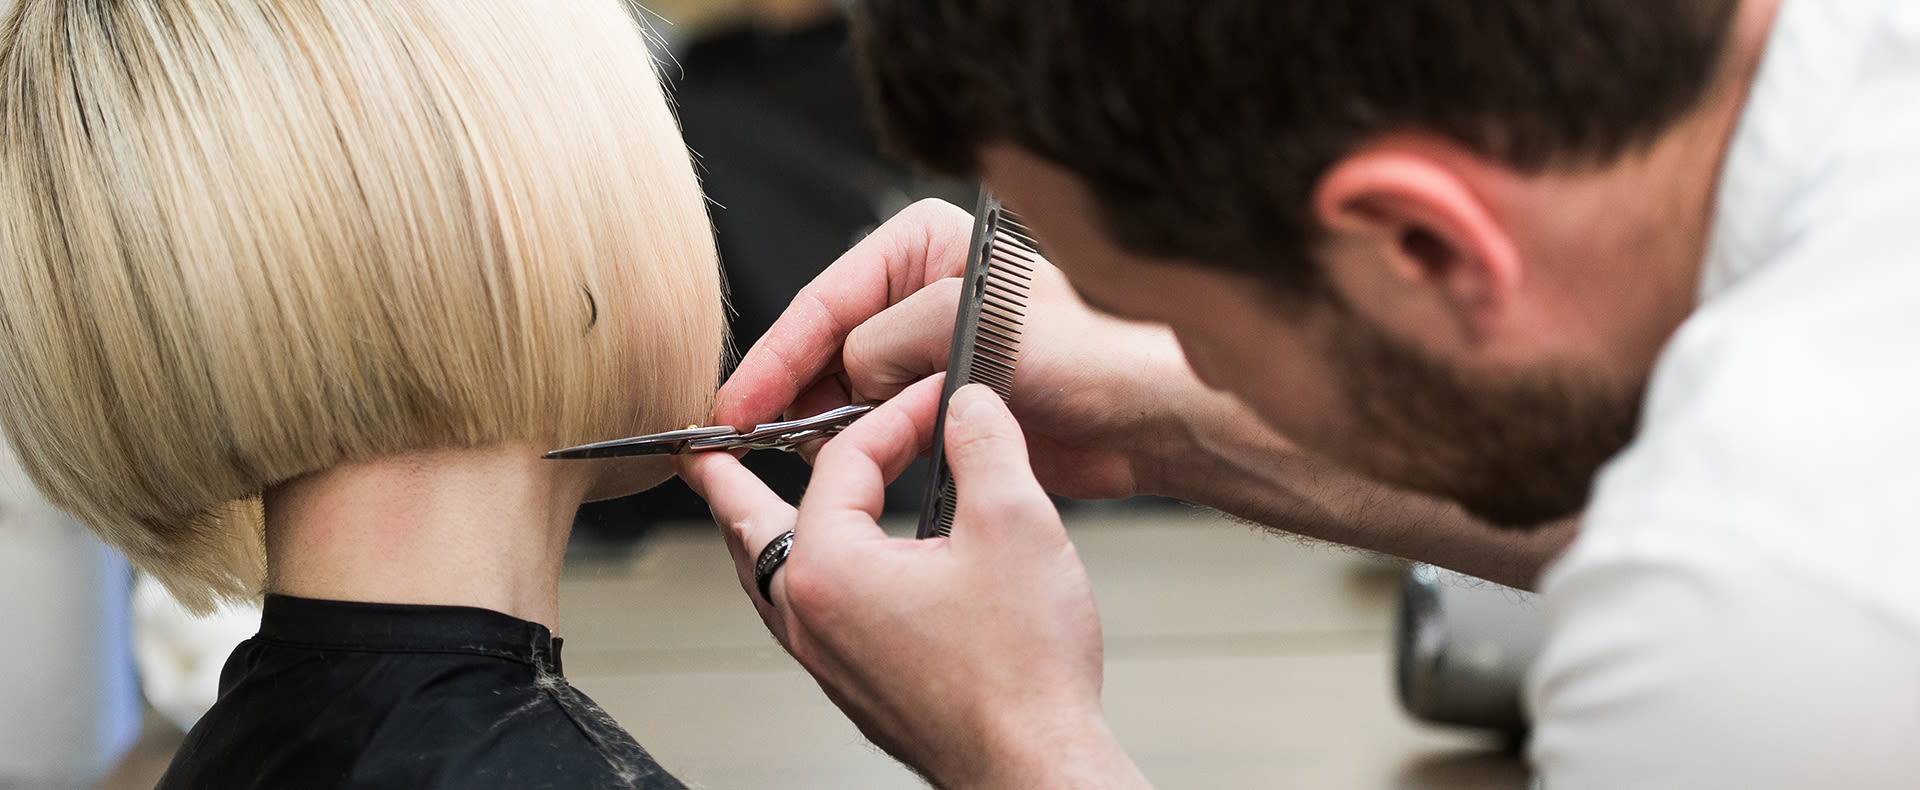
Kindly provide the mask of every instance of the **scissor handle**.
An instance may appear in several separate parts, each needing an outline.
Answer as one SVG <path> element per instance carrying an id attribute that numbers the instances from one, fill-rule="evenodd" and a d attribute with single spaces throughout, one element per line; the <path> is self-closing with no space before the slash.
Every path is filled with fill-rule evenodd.
<path id="1" fill-rule="evenodd" d="M 807 443 L 832 436 L 862 416 L 876 408 L 877 404 L 855 404 L 834 409 L 811 417 L 760 425 L 750 432 L 736 435 L 701 439 L 690 442 L 684 451 L 688 452 L 714 450 L 746 449 L 773 449 L 792 452 Z"/>

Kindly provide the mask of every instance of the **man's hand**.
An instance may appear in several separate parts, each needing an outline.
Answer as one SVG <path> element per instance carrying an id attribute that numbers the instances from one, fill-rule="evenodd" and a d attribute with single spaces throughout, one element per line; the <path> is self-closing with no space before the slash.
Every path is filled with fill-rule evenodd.
<path id="1" fill-rule="evenodd" d="M 698 453 L 676 458 L 682 475 L 711 505 L 737 565 L 740 581 L 773 633 L 868 738 L 942 787 L 1124 787 L 1146 785 L 1108 732 L 1101 706 L 1102 652 L 1100 625 L 1086 574 L 1054 508 L 1029 470 L 1020 427 L 995 396 L 979 384 L 964 388 L 953 398 L 946 425 L 946 452 L 959 494 L 953 536 L 922 541 L 888 537 L 877 524 L 887 484 L 930 440 L 941 382 L 937 376 L 909 387 L 823 446 L 811 484 L 796 512 L 727 453 Z M 789 528 L 795 532 L 790 556 L 770 586 L 771 603 L 758 597 L 752 567 L 761 549 Z"/>
<path id="2" fill-rule="evenodd" d="M 886 400 L 910 385 L 945 369 L 973 219 L 965 211 L 938 201 L 922 201 L 891 219 L 812 282 L 748 353 L 718 395 L 715 421 L 744 427 L 774 420 L 778 415 L 805 416 L 854 402 Z M 1192 373 L 1169 331 L 1097 315 L 1080 302 L 1059 272 L 1042 262 L 1034 279 L 1010 407 L 1025 426 L 1035 473 L 1048 491 L 1077 498 L 1118 498 L 1155 490 L 1167 452 L 1185 439 L 1176 406 L 1225 397 L 1207 391 Z"/>
<path id="3" fill-rule="evenodd" d="M 1057 269 L 1037 266 L 1010 406 L 1024 427 L 1034 475 L 1050 493 L 1087 499 L 1153 494 L 1184 499 L 1288 532 L 1430 562 L 1512 586 L 1528 587 L 1578 530 L 1573 523 L 1531 533 L 1494 530 L 1449 503 L 1380 485 L 1300 451 L 1231 395 L 1209 389 L 1195 376 L 1169 330 L 1099 316 L 1078 299 Z M 777 418 L 806 416 L 853 402 L 884 400 L 945 367 L 973 220 L 965 211 L 938 201 L 921 201 L 887 222 L 809 284 L 745 357 L 718 395 L 714 421 L 745 428 Z"/>

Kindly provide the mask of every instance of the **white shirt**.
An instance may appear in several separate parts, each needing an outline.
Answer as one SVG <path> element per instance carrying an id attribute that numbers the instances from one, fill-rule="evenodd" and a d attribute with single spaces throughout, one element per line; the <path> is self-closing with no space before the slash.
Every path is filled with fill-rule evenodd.
<path id="1" fill-rule="evenodd" d="M 1580 539 L 1542 580 L 1550 631 L 1526 690 L 1537 726 L 1530 752 L 1548 790 L 1691 788 L 1920 788 L 1920 3 L 1915 0 L 1788 0 L 1781 8 L 1722 175 L 1714 238 L 1702 280 L 1702 304 L 1665 349 L 1651 382 L 1640 434 L 1600 475 Z"/>

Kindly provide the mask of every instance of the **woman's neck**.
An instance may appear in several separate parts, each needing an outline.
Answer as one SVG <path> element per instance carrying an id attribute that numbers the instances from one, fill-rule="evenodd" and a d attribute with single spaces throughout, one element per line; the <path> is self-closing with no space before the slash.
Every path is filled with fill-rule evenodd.
<path id="1" fill-rule="evenodd" d="M 268 592 L 320 599 L 407 604 L 459 605 L 491 609 L 557 629 L 559 576 L 571 523 L 590 483 L 575 465 L 540 460 L 540 449 L 528 444 L 477 449 L 417 452 L 335 467 L 276 487 L 265 495 Z"/>

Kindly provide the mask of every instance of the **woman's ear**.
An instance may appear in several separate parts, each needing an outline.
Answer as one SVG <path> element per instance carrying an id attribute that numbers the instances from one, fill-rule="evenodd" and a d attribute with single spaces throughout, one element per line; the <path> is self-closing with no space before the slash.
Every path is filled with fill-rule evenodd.
<path id="1" fill-rule="evenodd" d="M 1350 154 L 1335 163 L 1315 185 L 1310 206 L 1326 237 L 1322 265 L 1343 299 L 1365 314 L 1390 315 L 1411 309 L 1451 320 L 1471 343 L 1483 338 L 1512 306 L 1524 274 L 1517 245 L 1475 187 L 1500 176 L 1499 168 L 1447 143 L 1419 140 L 1376 144 Z"/>

